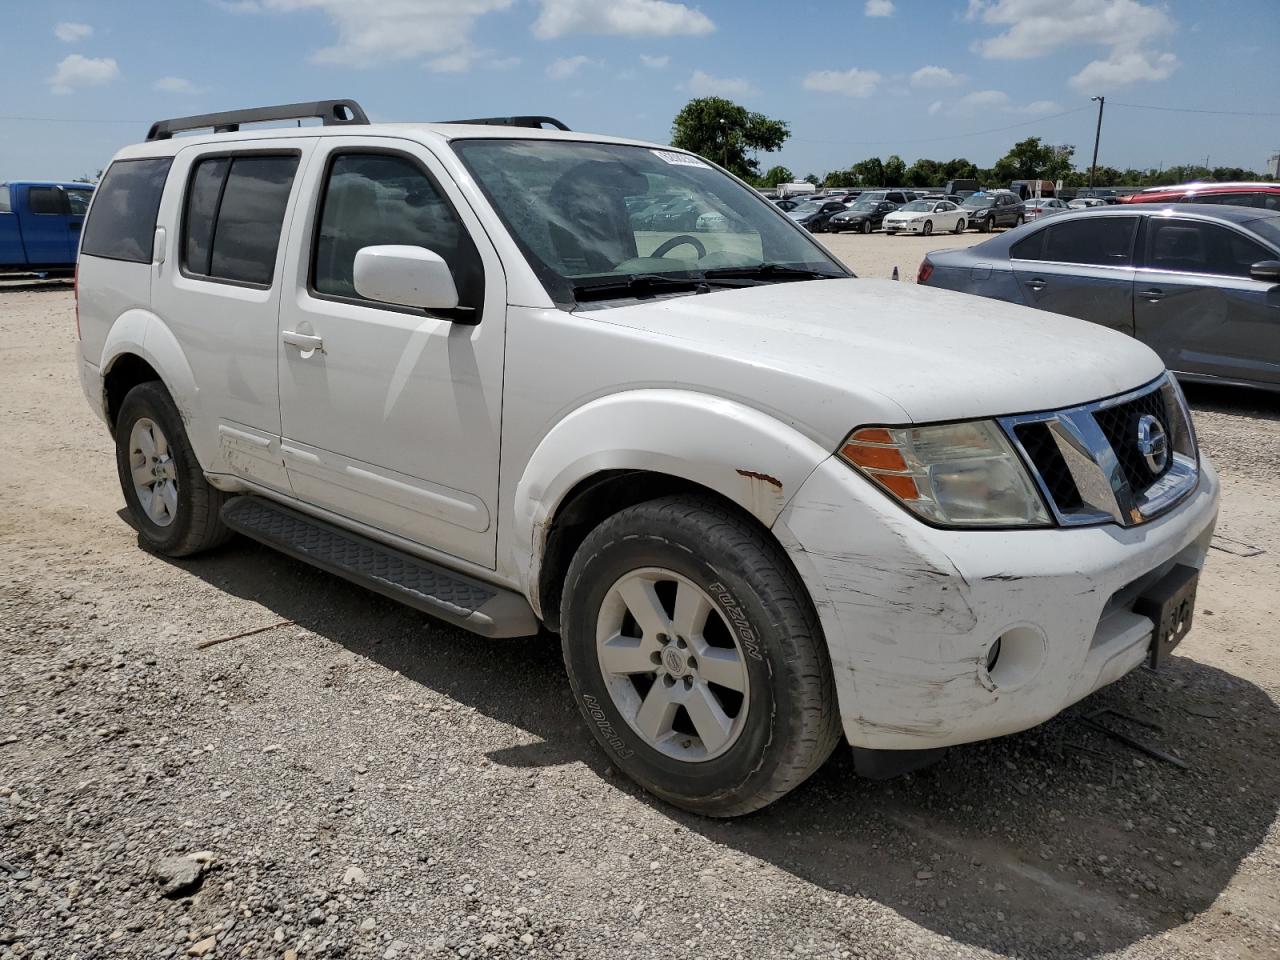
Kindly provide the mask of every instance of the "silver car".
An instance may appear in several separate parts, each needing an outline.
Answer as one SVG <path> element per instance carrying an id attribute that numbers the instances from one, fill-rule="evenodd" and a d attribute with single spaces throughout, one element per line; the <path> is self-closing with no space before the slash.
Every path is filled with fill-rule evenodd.
<path id="1" fill-rule="evenodd" d="M 1123 205 L 1065 212 L 963 249 L 930 252 L 920 265 L 919 283 L 1018 303 L 1091 321 L 1136 337 L 1156 350 L 1169 368 L 1185 379 L 1230 383 L 1280 391 L 1280 213 L 1255 208 L 1182 204 L 1166 206 Z"/>

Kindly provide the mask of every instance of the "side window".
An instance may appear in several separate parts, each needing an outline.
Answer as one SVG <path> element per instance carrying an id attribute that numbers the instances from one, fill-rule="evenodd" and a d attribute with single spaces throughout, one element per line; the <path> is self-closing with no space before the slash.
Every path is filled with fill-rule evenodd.
<path id="1" fill-rule="evenodd" d="M 1041 260 L 1101 266 L 1126 266 L 1131 263 L 1133 238 L 1138 222 L 1137 217 L 1092 217 L 1054 224 L 1048 228 Z"/>
<path id="2" fill-rule="evenodd" d="M 366 246 L 400 244 L 425 247 L 443 258 L 452 272 L 459 295 L 459 308 L 476 320 L 483 301 L 484 274 L 481 260 L 469 233 L 437 186 L 412 159 L 399 155 L 360 153 L 336 155 L 331 161 L 323 193 L 312 267 L 312 288 L 317 294 L 348 299 L 364 300 L 353 286 L 354 255 Z"/>
<path id="3" fill-rule="evenodd" d="M 0 213 L 7 213 L 12 212 L 10 197 L 10 187 L 6 184 L 0 184 Z"/>
<path id="4" fill-rule="evenodd" d="M 190 274 L 212 279 L 268 287 L 272 281 L 285 211 L 298 163 L 297 155 L 240 155 L 232 157 L 209 157 L 196 163 L 187 194 L 182 245 L 184 269 Z"/>
<path id="5" fill-rule="evenodd" d="M 1043 254 L 1047 229 L 1043 229 L 1030 234 L 1011 246 L 1010 255 L 1012 259 L 1033 260 L 1041 260 L 1045 259 Z"/>
<path id="6" fill-rule="evenodd" d="M 97 195 L 84 229 L 81 254 L 140 263 L 150 262 L 157 214 L 172 157 L 117 161 L 111 165 L 97 190 Z"/>
<path id="7" fill-rule="evenodd" d="M 1210 223 L 1159 218 L 1150 218 L 1147 233 L 1146 262 L 1149 269 L 1212 274 L 1248 278 L 1253 263 L 1274 258 L 1265 248 L 1232 230 Z"/>
<path id="8" fill-rule="evenodd" d="M 71 215 L 85 215 L 92 197 L 92 190 L 72 188 L 66 190 L 65 193 L 69 206 L 69 211 Z"/>
<path id="9" fill-rule="evenodd" d="M 61 194 L 61 190 L 55 187 L 29 187 L 28 192 L 28 203 L 31 213 L 39 215 L 54 215 L 66 213 Z"/>

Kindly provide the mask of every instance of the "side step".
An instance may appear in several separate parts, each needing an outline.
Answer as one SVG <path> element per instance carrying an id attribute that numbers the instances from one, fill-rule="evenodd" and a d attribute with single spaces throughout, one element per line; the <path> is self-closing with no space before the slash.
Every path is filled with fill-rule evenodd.
<path id="1" fill-rule="evenodd" d="M 405 604 L 483 636 L 497 638 L 531 636 L 539 631 L 537 620 L 527 601 L 517 593 L 476 580 L 257 496 L 238 496 L 228 501 L 221 509 L 221 518 L 228 527 L 281 552 Z"/>

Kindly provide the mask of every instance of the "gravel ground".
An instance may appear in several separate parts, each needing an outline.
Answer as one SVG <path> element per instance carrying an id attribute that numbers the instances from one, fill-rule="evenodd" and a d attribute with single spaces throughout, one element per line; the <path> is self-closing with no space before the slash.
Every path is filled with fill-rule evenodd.
<path id="1" fill-rule="evenodd" d="M 1195 629 L 1164 672 L 1138 671 L 1038 730 L 955 750 L 931 770 L 882 784 L 857 780 L 844 749 L 794 795 L 735 823 L 700 820 L 652 800 L 611 769 L 571 706 L 555 640 L 483 641 L 242 540 L 206 557 L 175 562 L 143 552 L 123 518 L 109 438 L 87 410 L 74 375 L 72 297 L 63 289 L 0 289 L 0 651 L 0 957 L 76 958 L 765 957 L 1280 958 L 1280 746 L 1277 700 L 1280 695 L 1280 501 L 1272 493 L 1280 455 L 1280 400 L 1235 392 L 1193 391 L 1201 440 L 1224 474 L 1223 535 L 1201 583 Z M 910 277 L 923 251 L 952 239 L 833 237 L 828 242 L 864 276 L 884 276 L 895 263 Z M 1138 752 L 1084 725 L 1081 715 L 1108 707 L 1160 724 L 1157 731 L 1112 717 L 1106 722 L 1184 759 L 1186 770 Z M 202 646 L 262 626 L 262 633 Z"/>

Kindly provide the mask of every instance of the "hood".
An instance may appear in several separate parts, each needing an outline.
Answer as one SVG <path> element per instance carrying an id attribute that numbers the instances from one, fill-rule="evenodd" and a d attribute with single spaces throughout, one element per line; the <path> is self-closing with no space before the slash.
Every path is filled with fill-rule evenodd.
<path id="1" fill-rule="evenodd" d="M 683 341 L 707 356 L 707 389 L 730 383 L 719 392 L 734 393 L 807 424 L 817 433 L 838 439 L 859 423 L 906 423 L 996 416 L 1066 407 L 1125 392 L 1160 376 L 1164 365 L 1152 350 L 1121 333 L 1076 319 L 990 299 L 890 280 L 833 279 L 782 283 L 657 300 L 581 313 L 603 323 Z M 729 362 L 733 369 L 723 373 L 716 361 Z"/>

